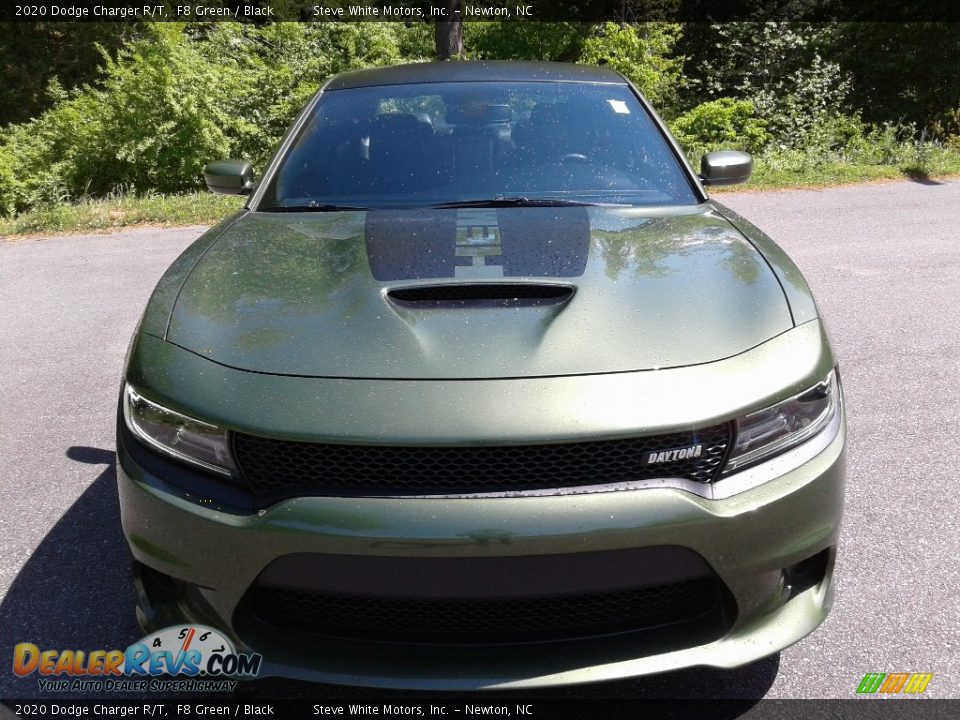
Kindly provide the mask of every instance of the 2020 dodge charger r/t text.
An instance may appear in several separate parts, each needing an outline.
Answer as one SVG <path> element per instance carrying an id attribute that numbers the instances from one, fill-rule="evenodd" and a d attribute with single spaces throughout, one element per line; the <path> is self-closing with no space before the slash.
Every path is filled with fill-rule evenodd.
<path id="1" fill-rule="evenodd" d="M 607 69 L 564 65 L 492 62 L 427 64 L 346 73 L 330 80 L 301 114 L 257 184 L 245 161 L 212 162 L 205 175 L 211 190 L 251 194 L 246 207 L 202 236 L 165 272 L 151 298 L 128 351 L 118 415 L 118 477 L 124 531 L 134 557 L 139 619 L 147 630 L 190 621 L 218 628 L 242 650 L 262 653 L 264 673 L 336 683 L 449 690 L 572 683 L 645 674 L 697 665 L 732 667 L 775 653 L 814 631 L 828 613 L 843 494 L 845 423 L 837 366 L 808 287 L 789 257 L 749 222 L 709 199 L 702 187 L 745 180 L 753 162 L 744 152 L 710 153 L 698 178 L 649 105 L 623 77 Z"/>

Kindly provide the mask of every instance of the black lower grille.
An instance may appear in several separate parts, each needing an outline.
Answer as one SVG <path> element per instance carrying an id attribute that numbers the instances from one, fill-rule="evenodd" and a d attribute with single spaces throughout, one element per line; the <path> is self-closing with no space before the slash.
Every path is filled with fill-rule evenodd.
<path id="1" fill-rule="evenodd" d="M 712 578 L 701 578 L 651 587 L 598 593 L 510 599 L 402 599 L 326 594 L 255 585 L 250 598 L 252 611 L 261 621 L 279 628 L 328 636 L 416 642 L 469 642 L 530 641 L 579 638 L 642 629 L 694 619 L 716 607 L 720 597 L 718 583 Z"/>
<path id="2" fill-rule="evenodd" d="M 286 441 L 239 433 L 233 435 L 233 450 L 242 475 L 255 494 L 269 494 L 294 489 L 313 493 L 374 494 L 448 494 L 550 489 L 627 482 L 656 477 L 678 477 L 706 483 L 717 477 L 731 439 L 729 423 L 703 429 L 655 436 L 585 442 L 529 445 L 470 446 L 466 447 L 354 445 Z"/>

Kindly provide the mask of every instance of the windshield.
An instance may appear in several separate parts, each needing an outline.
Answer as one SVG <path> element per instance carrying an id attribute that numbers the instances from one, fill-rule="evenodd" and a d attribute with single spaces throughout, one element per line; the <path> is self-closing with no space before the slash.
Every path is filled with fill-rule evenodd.
<path id="1" fill-rule="evenodd" d="M 267 187 L 258 210 L 351 209 L 501 204 L 567 204 L 679 205 L 697 203 L 691 184 L 658 128 L 627 85 L 543 82 L 457 82 L 368 87 L 325 91 Z"/>

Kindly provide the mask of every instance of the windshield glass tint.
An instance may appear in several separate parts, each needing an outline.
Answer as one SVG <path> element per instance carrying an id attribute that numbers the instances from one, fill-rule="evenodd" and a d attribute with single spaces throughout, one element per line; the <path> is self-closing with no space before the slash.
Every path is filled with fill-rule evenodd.
<path id="1" fill-rule="evenodd" d="M 506 198 L 642 205 L 695 204 L 692 187 L 654 122 L 627 86 L 552 82 L 468 82 L 385 86 L 337 90 L 324 93 L 266 190 L 259 209 L 334 206 L 373 208 L 410 207 Z"/>

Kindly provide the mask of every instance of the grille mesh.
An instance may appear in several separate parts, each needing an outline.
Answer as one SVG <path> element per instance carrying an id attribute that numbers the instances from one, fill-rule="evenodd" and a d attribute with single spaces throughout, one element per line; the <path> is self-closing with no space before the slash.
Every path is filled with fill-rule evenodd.
<path id="1" fill-rule="evenodd" d="M 719 587 L 710 577 L 645 588 L 601 593 L 508 599 L 400 599 L 324 594 L 254 585 L 251 599 L 253 612 L 264 622 L 284 629 L 343 637 L 409 640 L 420 642 L 489 642 L 526 639 L 563 639 L 645 628 L 692 619 L 710 610 L 719 599 Z"/>
<path id="2" fill-rule="evenodd" d="M 634 481 L 654 477 L 680 477 L 703 483 L 713 480 L 721 467 L 731 436 L 728 423 L 697 431 L 616 440 L 540 445 L 450 447 L 354 445 L 294 442 L 237 433 L 233 437 L 234 454 L 243 476 L 255 494 L 269 494 L 294 489 L 302 492 L 364 494 L 446 494 L 549 489 Z M 645 453 L 687 447 L 702 443 L 702 453 L 697 457 L 649 465 L 644 463 Z"/>

